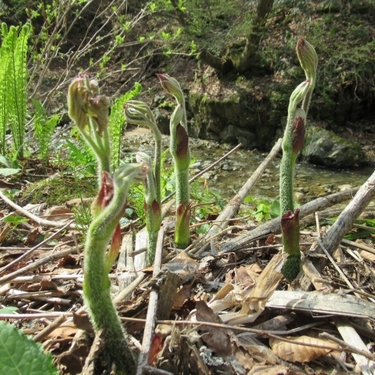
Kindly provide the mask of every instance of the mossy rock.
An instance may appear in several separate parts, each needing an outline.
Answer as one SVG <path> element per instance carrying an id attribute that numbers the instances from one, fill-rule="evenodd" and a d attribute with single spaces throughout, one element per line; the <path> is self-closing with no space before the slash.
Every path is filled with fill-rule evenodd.
<path id="1" fill-rule="evenodd" d="M 306 129 L 305 142 L 302 152 L 303 160 L 310 163 L 335 168 L 349 168 L 361 166 L 367 164 L 368 161 L 362 148 L 358 143 L 341 138 L 332 132 L 325 129 L 311 126 Z"/>
<path id="2" fill-rule="evenodd" d="M 254 81 L 225 82 L 215 82 L 215 87 L 211 87 L 203 92 L 197 85 L 190 92 L 188 100 L 190 109 L 193 115 L 193 125 L 189 133 L 194 136 L 205 139 L 216 140 L 232 143 L 242 143 L 243 147 L 250 149 L 255 148 L 267 150 L 273 146 L 275 137 L 282 124 L 281 123 L 282 115 L 286 116 L 287 101 L 281 93 L 276 102 L 271 102 L 273 89 L 278 84 L 270 82 L 262 87 Z"/>

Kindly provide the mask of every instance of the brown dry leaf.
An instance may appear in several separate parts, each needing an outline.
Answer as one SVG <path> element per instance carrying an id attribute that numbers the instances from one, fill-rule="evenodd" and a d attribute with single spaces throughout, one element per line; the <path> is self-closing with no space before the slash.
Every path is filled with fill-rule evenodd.
<path id="1" fill-rule="evenodd" d="M 266 245 L 271 245 L 276 243 L 276 236 L 273 234 L 272 234 L 268 236 L 265 242 Z"/>
<path id="2" fill-rule="evenodd" d="M 252 358 L 255 363 L 259 364 L 268 365 L 270 364 L 274 365 L 280 363 L 280 359 L 276 355 L 270 348 L 255 338 L 251 336 L 247 337 L 241 334 L 240 342 L 242 347 L 246 348 L 248 355 Z"/>
<path id="3" fill-rule="evenodd" d="M 64 339 L 69 337 L 70 338 L 74 336 L 77 333 L 78 329 L 73 322 L 67 322 L 60 326 L 50 333 L 47 337 L 50 338 L 59 338 Z"/>
<path id="4" fill-rule="evenodd" d="M 65 323 L 53 331 L 47 336 L 45 341 L 43 344 L 45 350 L 51 351 L 53 347 L 55 347 L 58 342 L 60 347 L 62 346 L 63 342 L 69 342 L 73 339 L 76 334 L 78 330 L 78 329 L 74 324 L 73 322 L 67 322 L 69 323 Z"/>
<path id="5" fill-rule="evenodd" d="M 359 254 L 365 259 L 375 262 L 375 254 L 369 252 L 365 250 L 361 250 L 360 252 L 359 250 Z"/>
<path id="6" fill-rule="evenodd" d="M 228 283 L 232 282 L 239 286 L 244 288 L 245 290 L 250 288 L 254 286 L 256 281 L 258 277 L 258 273 L 255 272 L 251 269 L 253 269 L 253 265 L 249 265 L 251 266 L 242 266 L 229 271 L 226 276 L 225 281 Z"/>
<path id="7" fill-rule="evenodd" d="M 163 265 L 163 269 L 164 267 L 173 272 L 175 273 L 182 279 L 193 273 L 197 271 L 199 267 L 199 263 L 190 257 L 186 254 L 182 252 L 183 253 L 180 253 L 170 261 L 167 264 Z"/>
<path id="8" fill-rule="evenodd" d="M 192 285 L 188 284 L 185 284 L 179 289 L 174 299 L 173 304 L 173 308 L 179 310 L 184 304 L 191 296 L 192 292 Z"/>
<path id="9" fill-rule="evenodd" d="M 73 215 L 73 213 L 71 209 L 64 206 L 54 206 L 47 209 L 43 216 L 44 218 L 48 218 L 48 220 L 55 221 L 61 221 L 67 219 L 71 219 Z"/>
<path id="10" fill-rule="evenodd" d="M 39 282 L 22 284 L 19 288 L 21 290 L 30 292 L 34 291 L 49 290 L 61 291 L 60 292 L 64 293 L 64 289 L 59 289 L 55 282 L 52 281 L 50 275 L 46 275 L 48 276 L 43 276 L 42 280 Z"/>
<path id="11" fill-rule="evenodd" d="M 281 270 L 282 260 L 282 256 L 280 252 L 273 257 L 264 269 L 258 278 L 255 285 L 247 296 L 241 298 L 242 307 L 240 311 L 235 313 L 229 312 L 222 317 L 223 321 L 231 325 L 243 324 L 255 321 L 260 314 L 264 311 L 267 302 L 274 292 L 282 278 Z"/>
<path id="12" fill-rule="evenodd" d="M 77 327 L 79 329 L 90 333 L 93 332 L 93 327 L 91 322 L 88 316 L 87 312 L 76 312 L 78 313 L 73 313 L 73 322 L 76 328 Z"/>
<path id="13" fill-rule="evenodd" d="M 51 280 L 51 276 L 44 276 L 41 282 L 40 281 L 41 290 L 59 290 L 59 289 L 56 284 Z"/>
<path id="14" fill-rule="evenodd" d="M 248 271 L 251 271 L 249 272 L 257 274 L 259 275 L 263 270 L 263 268 L 258 264 L 260 263 L 256 262 L 254 263 L 249 266 L 248 267 Z"/>
<path id="15" fill-rule="evenodd" d="M 4 224 L 6 225 L 1 229 L 0 236 L 0 243 L 2 243 L 6 237 L 9 232 L 13 229 L 12 225 L 8 224 Z"/>
<path id="16" fill-rule="evenodd" d="M 200 329 L 202 333 L 202 339 L 206 344 L 209 349 L 213 351 L 216 355 L 221 356 L 227 356 L 231 354 L 231 342 L 227 330 L 214 327 L 206 326 L 202 325 Z M 222 324 L 221 320 L 204 301 L 198 301 L 196 304 L 196 315 L 197 321 L 204 322 L 217 323 Z"/>
<path id="17" fill-rule="evenodd" d="M 240 366 L 244 369 L 248 370 L 248 371 L 252 369 L 254 365 L 254 359 L 250 351 L 249 351 L 247 346 L 242 345 L 240 341 L 236 335 L 231 331 L 229 331 L 229 335 L 231 340 L 233 356 Z"/>
<path id="18" fill-rule="evenodd" d="M 36 241 L 41 232 L 40 233 L 40 228 L 36 227 L 29 232 L 25 241 L 25 245 L 30 247 L 35 245 L 36 243 Z"/>
<path id="19" fill-rule="evenodd" d="M 254 365 L 254 363 L 253 359 L 247 350 L 243 348 L 237 348 L 237 350 L 234 350 L 233 355 L 233 356 L 240 366 L 248 371 L 252 369 Z"/>
<path id="20" fill-rule="evenodd" d="M 277 356 L 286 361 L 293 362 L 299 362 L 303 363 L 312 361 L 331 352 L 336 349 L 340 349 L 339 345 L 331 341 L 303 335 L 305 336 L 293 337 L 287 337 L 288 340 L 294 342 L 288 342 L 273 338 L 269 338 L 270 346 Z M 315 346 L 306 346 L 302 344 L 317 345 Z"/>
<path id="21" fill-rule="evenodd" d="M 259 312 L 264 310 L 265 304 L 277 287 L 282 278 L 282 274 L 278 270 L 282 258 L 281 254 L 277 254 L 270 261 L 262 272 L 258 280 L 256 286 L 252 290 L 248 297 L 245 299 L 243 309 L 242 307 L 241 313 L 247 314 L 250 311 Z"/>
<path id="22" fill-rule="evenodd" d="M 84 207 L 89 208 L 92 203 L 93 199 L 94 198 L 75 198 L 66 202 L 66 207 L 70 209 L 71 209 L 74 207 L 78 207 L 83 205 Z"/>
<path id="23" fill-rule="evenodd" d="M 289 369 L 285 366 L 280 365 L 278 366 L 266 366 L 260 365 L 258 366 L 254 366 L 254 368 L 247 374 L 250 375 L 294 375 L 305 374 L 304 372 L 298 373 L 294 371 Z"/>
<path id="24" fill-rule="evenodd" d="M 209 302 L 213 302 L 213 301 L 222 299 L 227 296 L 228 293 L 234 289 L 234 288 L 233 284 L 229 284 L 227 282 L 216 294 L 212 300 Z"/>

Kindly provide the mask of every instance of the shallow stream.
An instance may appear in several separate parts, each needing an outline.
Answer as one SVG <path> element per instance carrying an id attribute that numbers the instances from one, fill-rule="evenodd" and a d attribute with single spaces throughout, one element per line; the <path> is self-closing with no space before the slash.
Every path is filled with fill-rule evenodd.
<path id="1" fill-rule="evenodd" d="M 296 167 L 295 189 L 297 201 L 302 204 L 315 198 L 358 186 L 364 183 L 373 172 L 373 167 L 347 170 L 334 170 L 303 163 L 299 163 Z M 208 185 L 209 189 L 221 195 L 224 199 L 229 200 L 235 195 L 268 154 L 255 150 L 245 150 L 239 149 L 222 161 L 211 170 L 204 174 L 201 178 L 203 188 L 204 184 Z M 193 161 L 191 169 L 191 176 L 198 173 L 220 158 L 235 146 L 212 141 L 190 139 L 191 151 Z M 255 198 L 278 199 L 279 189 L 279 173 L 280 155 L 269 164 L 269 165 L 249 194 Z M 153 152 L 153 141 L 151 134 L 145 133 L 143 129 L 139 134 L 129 133 L 130 137 L 125 137 L 125 152 L 131 152 L 141 151 Z M 167 148 L 169 141 L 168 137 L 163 137 L 163 149 Z"/>

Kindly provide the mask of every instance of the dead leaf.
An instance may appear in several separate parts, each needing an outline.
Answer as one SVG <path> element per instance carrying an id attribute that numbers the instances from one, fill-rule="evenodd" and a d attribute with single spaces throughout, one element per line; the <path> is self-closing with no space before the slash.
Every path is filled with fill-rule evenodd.
<path id="1" fill-rule="evenodd" d="M 251 269 L 252 265 L 250 266 L 242 266 L 229 271 L 226 276 L 225 280 L 228 284 L 230 282 L 234 283 L 239 286 L 244 288 L 245 290 L 250 288 L 254 286 L 257 278 L 258 278 L 258 274 L 253 272 Z"/>
<path id="2" fill-rule="evenodd" d="M 270 338 L 269 342 L 272 349 L 278 357 L 286 361 L 293 362 L 299 362 L 303 363 L 312 361 L 331 352 L 336 349 L 340 349 L 339 345 L 331 341 L 304 335 L 305 336 L 293 337 L 286 337 L 290 342 L 283 341 L 275 338 Z M 317 346 L 307 346 L 302 344 L 315 345 Z"/>
<path id="3" fill-rule="evenodd" d="M 364 250 L 360 250 L 359 253 L 363 258 L 369 260 L 373 262 L 375 262 L 375 254 L 369 252 Z"/>
<path id="4" fill-rule="evenodd" d="M 8 233 L 12 230 L 12 225 L 8 224 L 4 224 L 6 225 L 1 229 L 0 236 L 0 243 L 2 243 L 6 237 Z"/>
<path id="5" fill-rule="evenodd" d="M 177 294 L 174 299 L 173 303 L 173 307 L 174 309 L 179 310 L 184 304 L 191 296 L 192 292 L 192 285 L 189 284 L 185 284 L 178 290 Z"/>
<path id="6" fill-rule="evenodd" d="M 266 245 L 271 245 L 276 243 L 276 236 L 273 234 L 272 234 L 268 236 L 265 242 Z"/>
<path id="7" fill-rule="evenodd" d="M 190 257 L 186 254 L 182 252 L 183 253 L 180 253 L 174 258 L 166 264 L 163 265 L 163 268 L 166 268 L 172 272 L 175 273 L 182 279 L 186 278 L 189 275 L 194 273 L 198 270 L 199 264 L 199 263 Z"/>
<path id="8" fill-rule="evenodd" d="M 82 312 L 78 313 L 73 313 L 73 322 L 76 327 L 82 330 L 89 332 L 93 332 L 93 327 L 91 322 L 86 312 Z"/>
<path id="9" fill-rule="evenodd" d="M 38 227 L 35 227 L 29 232 L 25 241 L 25 245 L 30 247 L 35 245 L 37 239 L 40 233 L 40 231 Z"/>
<path id="10" fill-rule="evenodd" d="M 177 293 L 177 290 L 180 285 L 180 281 L 179 276 L 172 272 L 167 271 L 163 273 L 163 282 L 159 290 L 159 295 L 157 311 L 157 319 L 169 319 L 170 314 L 173 306 L 175 297 Z"/>
<path id="11" fill-rule="evenodd" d="M 93 199 L 92 197 L 90 198 L 75 198 L 70 200 L 66 202 L 66 208 L 67 206 L 70 210 L 71 209 L 74 207 L 85 206 L 83 207 L 89 208 L 92 203 Z"/>
<path id="12" fill-rule="evenodd" d="M 71 219 L 73 215 L 73 213 L 71 209 L 64 206 L 54 206 L 46 210 L 45 214 L 43 216 L 44 218 L 48 218 L 48 220 L 55 221 L 60 221 L 66 219 Z"/>
<path id="13" fill-rule="evenodd" d="M 222 316 L 223 321 L 231 325 L 242 324 L 254 322 L 257 318 L 264 310 L 267 302 L 274 292 L 282 278 L 281 270 L 282 260 L 282 254 L 276 254 L 266 266 L 257 280 L 255 285 L 251 290 L 249 294 L 241 299 L 242 309 L 238 312 L 230 312 Z"/>
<path id="14" fill-rule="evenodd" d="M 248 352 L 244 350 L 239 348 L 238 350 L 234 351 L 233 356 L 235 360 L 236 361 L 231 361 L 232 367 L 235 363 L 237 368 L 237 369 L 236 373 L 239 373 L 238 369 L 242 369 L 242 372 L 245 373 L 253 368 L 254 363 L 253 360 Z M 244 371 L 247 370 L 246 372 Z"/>
<path id="15" fill-rule="evenodd" d="M 231 354 L 231 345 L 229 336 L 225 329 L 201 325 L 203 326 L 199 329 L 202 333 L 202 339 L 206 344 L 209 349 L 213 351 L 216 355 L 221 356 L 227 356 Z M 204 322 L 217 323 L 222 324 L 221 319 L 212 311 L 204 301 L 198 301 L 196 304 L 196 315 L 197 321 Z"/>
<path id="16" fill-rule="evenodd" d="M 282 258 L 280 254 L 273 257 L 262 272 L 255 286 L 252 290 L 248 297 L 244 300 L 244 304 L 241 313 L 247 314 L 251 311 L 257 312 L 261 312 L 264 310 L 266 302 L 274 292 L 282 278 L 282 274 L 277 269 L 279 265 Z"/>
<path id="17" fill-rule="evenodd" d="M 254 366 L 254 368 L 247 374 L 250 375 L 297 375 L 297 373 L 291 370 L 290 370 L 285 366 L 269 366 L 257 365 L 259 366 Z"/>
<path id="18" fill-rule="evenodd" d="M 214 302 L 212 301 L 223 299 L 228 293 L 234 289 L 234 288 L 233 284 L 225 284 L 216 294 L 214 297 L 210 302 Z"/>
<path id="19" fill-rule="evenodd" d="M 43 344 L 45 350 L 52 351 L 55 349 L 60 348 L 67 344 L 71 342 L 71 341 L 77 333 L 78 329 L 73 322 L 67 322 L 57 328 L 49 334 Z"/>
<path id="20" fill-rule="evenodd" d="M 64 256 L 66 257 L 61 258 L 58 264 L 58 266 L 59 268 L 74 267 L 77 265 L 77 260 L 74 256 L 70 255 Z"/>

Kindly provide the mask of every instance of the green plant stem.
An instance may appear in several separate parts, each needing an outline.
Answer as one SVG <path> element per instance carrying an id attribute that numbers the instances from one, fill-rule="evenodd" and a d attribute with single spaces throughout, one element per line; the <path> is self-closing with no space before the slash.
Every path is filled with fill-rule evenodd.
<path id="1" fill-rule="evenodd" d="M 93 220 L 89 228 L 85 246 L 84 279 L 83 289 L 85 301 L 89 309 L 89 313 L 93 323 L 96 332 L 103 329 L 103 336 L 105 340 L 105 350 L 111 359 L 116 363 L 119 374 L 133 374 L 135 370 L 135 362 L 128 337 L 123 328 L 110 294 L 110 286 L 111 284 L 106 271 L 106 254 L 107 246 L 124 211 L 125 205 L 130 184 L 136 179 L 144 176 L 144 171 L 141 170 L 141 164 L 128 164 L 119 171 L 116 171 L 114 175 L 114 195 L 112 200 L 106 208 L 97 216 Z"/>
<path id="2" fill-rule="evenodd" d="M 310 78 L 310 87 L 302 103 L 301 108 L 305 113 L 306 119 L 307 117 L 307 116 L 311 101 L 313 91 L 314 91 L 316 79 L 314 78 Z"/>
<path id="3" fill-rule="evenodd" d="M 189 225 L 190 219 L 190 206 L 189 202 L 190 198 L 189 187 L 189 169 L 181 169 L 175 168 L 176 184 L 176 215 L 175 238 L 175 242 L 176 246 L 183 249 L 187 247 L 190 243 L 190 229 Z"/>
<path id="4" fill-rule="evenodd" d="M 287 124 L 285 129 L 282 147 L 283 152 L 280 167 L 280 208 L 282 217 L 281 224 L 282 222 L 283 251 L 286 256 L 282 272 L 285 277 L 289 280 L 293 280 L 299 272 L 300 268 L 299 229 L 298 211 L 294 214 L 294 170 L 298 154 L 303 144 L 304 132 L 304 124 L 306 119 L 306 115 L 304 109 L 297 109 L 298 104 L 305 99 L 309 92 L 311 80 L 307 80 L 298 86 L 291 95 L 288 108 Z"/>
<path id="5" fill-rule="evenodd" d="M 95 155 L 98 162 L 97 175 L 98 173 L 98 186 L 100 187 L 102 175 L 103 171 L 107 172 L 111 172 L 111 163 L 110 159 L 111 155 L 110 142 L 108 130 L 107 128 L 102 131 L 101 136 L 97 132 L 97 126 L 94 119 L 89 118 L 90 130 L 91 135 L 86 133 L 85 131 L 81 131 L 81 133 L 88 144 L 93 150 Z M 80 128 L 77 129 L 81 130 Z"/>
<path id="6" fill-rule="evenodd" d="M 148 235 L 147 258 L 147 264 L 152 265 L 154 261 L 157 242 L 158 233 L 160 228 L 161 222 L 161 204 L 157 197 L 158 186 L 156 183 L 156 179 L 153 171 L 152 170 L 152 164 L 151 157 L 145 153 L 141 152 L 137 154 L 137 162 L 143 162 L 147 165 L 149 169 L 147 173 L 147 177 L 144 186 L 145 191 L 144 200 L 147 233 Z M 160 188 L 159 191 L 160 194 Z"/>
<path id="7" fill-rule="evenodd" d="M 282 146 L 283 155 L 280 165 L 280 206 L 281 214 L 283 214 L 289 210 L 294 211 L 294 198 L 293 200 L 294 192 L 294 171 L 297 155 L 293 155 L 293 123 L 296 116 L 297 106 L 304 98 L 308 92 L 310 83 L 308 80 L 300 84 L 292 93 L 289 101 L 287 122 L 284 134 Z"/>
<path id="8" fill-rule="evenodd" d="M 293 211 L 294 207 L 294 188 L 293 177 L 290 180 L 290 178 L 294 173 L 294 165 L 292 162 L 292 152 L 287 149 L 283 147 L 283 154 L 280 165 L 280 207 L 281 213 L 285 213 L 289 210 Z"/>
<path id="9" fill-rule="evenodd" d="M 98 141 L 102 140 L 102 152 L 99 154 L 100 158 L 100 167 L 102 171 L 110 172 L 111 170 L 111 154 L 110 141 L 108 129 L 105 129 L 102 133 L 102 137 L 101 139 L 99 135 L 95 135 L 98 140 Z"/>
<path id="10" fill-rule="evenodd" d="M 190 199 L 189 184 L 189 175 L 190 155 L 188 135 L 184 127 L 180 124 L 179 117 L 174 117 L 172 114 L 171 123 L 170 151 L 173 157 L 175 174 L 176 192 L 176 216 L 175 239 L 176 245 L 180 248 L 186 248 L 190 242 L 189 224 L 190 218 L 190 208 L 189 203 Z M 181 106 L 176 108 L 175 113 L 181 112 L 182 108 Z"/>
<path id="11" fill-rule="evenodd" d="M 176 184 L 176 205 L 178 206 L 182 203 L 186 204 L 189 203 L 190 198 L 189 179 L 189 170 L 187 169 L 183 169 L 175 168 Z"/>
<path id="12" fill-rule="evenodd" d="M 161 165 L 162 143 L 162 137 L 160 132 L 158 128 L 154 130 L 155 142 L 155 146 L 154 167 L 154 175 L 155 181 L 156 195 L 156 199 L 159 205 L 161 205 Z"/>
<path id="13" fill-rule="evenodd" d="M 147 208 L 146 209 L 146 218 L 148 237 L 147 260 L 147 265 L 152 265 L 154 261 L 155 257 L 157 242 L 158 235 L 161 223 L 161 209 L 159 204 L 155 200 L 146 204 Z"/>
<path id="14" fill-rule="evenodd" d="M 299 246 L 300 231 L 299 220 L 299 209 L 296 209 L 295 212 L 289 211 L 284 214 L 281 219 L 282 232 L 282 236 L 284 251 L 287 255 L 283 266 L 282 272 L 284 276 L 290 281 L 294 280 L 297 276 L 300 270 L 301 256 Z"/>

